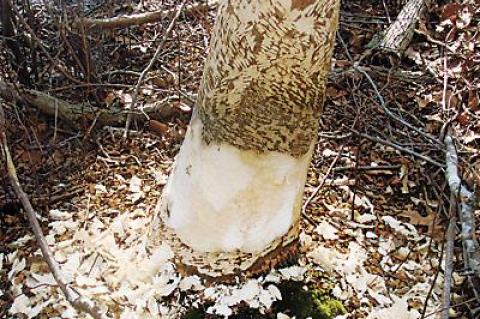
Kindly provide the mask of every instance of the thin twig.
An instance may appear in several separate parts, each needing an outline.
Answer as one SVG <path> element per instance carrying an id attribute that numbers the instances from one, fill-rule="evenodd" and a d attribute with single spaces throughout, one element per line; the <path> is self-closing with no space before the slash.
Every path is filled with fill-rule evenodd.
<path id="1" fill-rule="evenodd" d="M 361 137 L 371 140 L 373 142 L 383 144 L 391 147 L 400 151 L 401 152 L 417 157 L 425 161 L 438 167 L 443 168 L 445 167 L 445 165 L 432 159 L 429 157 L 414 151 L 391 142 L 378 137 L 374 137 L 360 132 L 352 128 L 348 128 L 349 130 L 358 135 Z"/>
<path id="2" fill-rule="evenodd" d="M 360 166 L 356 167 L 357 171 L 380 171 L 395 170 L 401 168 L 401 165 L 380 165 L 376 166 Z M 355 167 L 354 165 L 350 165 L 348 166 L 344 166 L 332 168 L 334 172 L 350 170 L 354 169 Z"/>
<path id="3" fill-rule="evenodd" d="M 429 140 L 437 144 L 442 144 L 437 139 L 429 134 L 409 123 L 403 119 L 394 114 L 387 106 L 385 101 L 383 97 L 380 93 L 375 83 L 368 73 L 363 69 L 365 68 L 355 65 L 354 64 L 354 68 L 364 75 L 368 81 L 371 85 L 379 101 L 382 108 L 387 115 L 391 118 L 424 137 Z"/>
<path id="4" fill-rule="evenodd" d="M 41 50 L 49 60 L 53 67 L 57 68 L 65 77 L 75 83 L 79 84 L 83 84 L 83 82 L 75 78 L 62 66 L 52 57 L 45 47 L 44 43 L 38 37 L 27 22 L 25 20 L 22 15 L 15 6 L 12 6 L 13 10 L 14 10 L 16 15 L 19 20 L 24 26 L 30 35 L 33 40 L 37 43 Z"/>
<path id="5" fill-rule="evenodd" d="M 147 66 L 142 72 L 138 80 L 132 97 L 132 101 L 129 107 L 129 110 L 134 110 L 136 106 L 138 98 L 139 89 L 146 75 L 151 69 L 158 58 L 169 35 L 175 25 L 176 21 L 179 17 L 185 5 L 186 1 L 187 0 L 183 0 L 182 4 L 178 8 L 175 15 L 172 19 L 164 35 L 163 36 L 162 40 L 158 46 L 154 55 Z M 128 113 L 125 125 L 124 137 L 127 138 L 130 125 L 132 117 L 130 112 Z"/>
<path id="6" fill-rule="evenodd" d="M 307 207 L 313 199 L 318 193 L 319 191 L 324 185 L 330 173 L 337 162 L 341 155 L 343 150 L 343 145 L 340 150 L 330 165 L 318 186 L 315 189 L 307 199 L 304 204 L 302 208 L 302 214 L 305 218 L 306 216 L 306 209 Z"/>
<path id="7" fill-rule="evenodd" d="M 425 319 L 427 316 L 426 312 L 428 306 L 428 302 L 434 290 L 435 286 L 436 283 L 440 273 L 440 269 L 437 268 L 437 270 L 430 285 L 430 287 L 428 291 L 425 299 L 423 303 L 423 306 L 421 311 L 421 315 L 420 319 Z M 445 245 L 441 245 L 441 251 L 440 251 L 438 263 L 441 264 L 445 249 Z M 432 243 L 433 239 L 432 237 L 430 240 L 430 244 Z M 444 230 L 444 237 L 446 236 L 446 232 Z"/>
<path id="8" fill-rule="evenodd" d="M 55 260 L 42 231 L 41 227 L 36 217 L 36 214 L 27 195 L 23 190 L 19 181 L 13 161 L 8 147 L 5 129 L 6 129 L 6 121 L 2 105 L 0 103 L 0 146 L 7 168 L 7 172 L 14 190 L 17 196 L 21 202 L 27 215 L 31 227 L 43 256 L 56 282 L 70 304 L 78 311 L 87 313 L 96 319 L 104 319 L 109 318 L 104 314 L 102 314 L 93 301 L 75 292 L 66 282 L 58 264 Z"/>
<path id="9" fill-rule="evenodd" d="M 436 144 L 442 144 L 437 139 L 429 134 L 409 123 L 392 112 L 386 103 L 384 98 L 380 93 L 377 86 L 371 77 L 366 71 L 367 69 L 359 65 L 357 61 L 356 63 L 353 58 L 349 52 L 346 44 L 341 36 L 338 36 L 339 41 L 344 49 L 347 56 L 352 64 L 354 69 L 363 74 L 370 84 L 374 91 L 380 103 L 380 105 L 386 114 L 386 115 L 422 136 Z"/>

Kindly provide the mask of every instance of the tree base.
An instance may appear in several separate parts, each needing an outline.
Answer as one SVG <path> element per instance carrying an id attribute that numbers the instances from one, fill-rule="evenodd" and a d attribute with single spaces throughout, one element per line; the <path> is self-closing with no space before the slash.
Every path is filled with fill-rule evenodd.
<path id="1" fill-rule="evenodd" d="M 154 212 L 155 219 L 152 224 L 152 238 L 150 242 L 152 246 L 159 246 L 162 242 L 169 245 L 175 254 L 174 261 L 179 272 L 186 276 L 193 275 L 197 275 L 207 280 L 233 281 L 237 277 L 242 278 L 251 277 L 263 274 L 276 267 L 295 261 L 298 251 L 298 240 L 300 228 L 299 221 L 296 221 L 285 235 L 275 240 L 267 247 L 263 250 L 257 253 L 246 253 L 238 251 L 230 252 L 202 252 L 196 251 L 182 242 L 175 233 L 175 231 L 166 225 L 167 213 L 163 198 L 160 198 Z"/>

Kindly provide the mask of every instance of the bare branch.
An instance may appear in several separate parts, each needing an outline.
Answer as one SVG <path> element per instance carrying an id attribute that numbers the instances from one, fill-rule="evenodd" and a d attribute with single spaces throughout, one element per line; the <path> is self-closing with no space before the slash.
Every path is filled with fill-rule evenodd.
<path id="1" fill-rule="evenodd" d="M 445 165 L 437 161 L 436 161 L 429 157 L 414 151 L 391 142 L 378 137 L 374 137 L 360 132 L 354 129 L 350 128 L 348 128 L 349 130 L 358 135 L 361 137 L 366 138 L 376 143 L 378 143 L 386 145 L 398 150 L 399 151 L 413 156 L 421 159 L 425 161 L 438 167 L 443 168 L 445 167 Z"/>
<path id="2" fill-rule="evenodd" d="M 40 49 L 42 52 L 48 59 L 53 67 L 54 67 L 68 79 L 73 82 L 79 84 L 83 83 L 83 82 L 75 78 L 57 61 L 51 56 L 42 40 L 38 38 L 36 34 L 30 26 L 25 20 L 22 15 L 15 6 L 11 6 L 17 17 L 29 34 L 32 39 Z"/>
<path id="3" fill-rule="evenodd" d="M 51 272 L 59 287 L 71 305 L 79 311 L 87 313 L 96 319 L 108 319 L 106 315 L 102 314 L 93 301 L 75 292 L 66 282 L 58 264 L 55 260 L 42 231 L 41 227 L 36 217 L 36 214 L 27 195 L 23 190 L 19 181 L 16 171 L 8 146 L 6 136 L 6 121 L 2 105 L 0 103 L 0 148 L 6 163 L 8 175 L 15 192 L 22 204 L 27 215 L 31 227 L 41 251 L 48 265 Z"/>
<path id="4" fill-rule="evenodd" d="M 442 302 L 442 319 L 448 319 L 449 315 L 451 291 L 452 280 L 453 266 L 454 246 L 454 242 L 456 234 L 456 209 L 457 211 L 456 195 L 451 192 L 450 199 L 450 216 L 449 223 L 446 234 L 445 253 L 445 261 L 444 282 L 444 286 Z"/>
<path id="5" fill-rule="evenodd" d="M 322 179 L 322 180 L 307 199 L 302 207 L 302 215 L 307 218 L 306 213 L 306 209 L 310 203 L 317 195 L 320 189 L 325 185 L 327 178 L 330 174 L 335 165 L 341 156 L 343 149 L 343 145 L 340 150 L 330 165 Z"/>
<path id="6" fill-rule="evenodd" d="M 414 33 L 416 25 L 421 15 L 426 7 L 426 0 L 410 0 L 405 5 L 395 20 L 386 31 L 384 35 L 378 44 L 378 48 L 395 53 L 401 56 L 404 52 L 410 43 Z"/>
<path id="7" fill-rule="evenodd" d="M 429 134 L 409 123 L 392 112 L 385 101 L 383 97 L 380 93 L 377 86 L 371 77 L 366 71 L 366 67 L 359 66 L 359 63 L 354 61 L 348 50 L 347 46 L 341 36 L 337 36 L 348 57 L 352 64 L 354 69 L 364 75 L 370 84 L 373 89 L 382 108 L 386 115 L 403 125 L 417 133 L 428 140 L 433 141 L 436 145 L 441 144 L 437 139 Z"/>
<path id="8" fill-rule="evenodd" d="M 354 68 L 365 76 L 368 81 L 371 85 L 379 101 L 382 108 L 387 115 L 391 118 L 398 122 L 417 133 L 436 144 L 440 144 L 440 142 L 434 137 L 420 129 L 409 123 L 403 119 L 396 115 L 388 108 L 386 103 L 383 97 L 380 93 L 377 86 L 373 80 L 367 72 L 361 67 L 355 65 Z"/>
<path id="9" fill-rule="evenodd" d="M 480 247 L 475 234 L 475 218 L 474 214 L 475 200 L 475 194 L 467 189 L 460 179 L 458 171 L 458 156 L 453 139 L 450 134 L 447 134 L 445 138 L 446 156 L 446 162 L 447 166 L 446 171 L 446 177 L 451 193 L 458 194 L 459 210 L 461 229 L 461 236 L 463 247 L 463 255 L 465 266 L 465 268 L 474 272 L 476 276 L 480 277 Z"/>
<path id="10" fill-rule="evenodd" d="M 71 126 L 78 127 L 84 121 L 90 122 L 95 121 L 102 126 L 119 126 L 124 124 L 127 118 L 127 112 L 124 108 L 117 106 L 111 106 L 107 108 L 98 108 L 88 104 L 73 104 L 40 91 L 29 89 L 23 90 L 21 96 L 12 86 L 0 81 L 0 96 L 8 101 L 17 102 L 26 102 L 34 107 L 44 114 L 50 116 L 58 115 L 58 118 L 69 123 Z M 145 120 L 144 114 L 148 114 L 151 119 L 161 119 L 169 116 L 176 112 L 168 98 L 156 103 L 150 104 L 142 108 L 140 112 L 131 113 L 132 118 L 136 120 Z"/>
<path id="11" fill-rule="evenodd" d="M 73 24 L 74 27 L 83 26 L 87 28 L 106 29 L 123 28 L 135 25 L 157 22 L 162 20 L 171 15 L 179 9 L 174 7 L 174 9 L 164 10 L 160 10 L 136 14 L 120 16 L 109 18 L 98 19 L 92 18 L 87 18 Z M 200 3 L 185 6 L 184 13 L 192 13 L 200 11 L 206 11 L 215 6 L 212 5 Z"/>

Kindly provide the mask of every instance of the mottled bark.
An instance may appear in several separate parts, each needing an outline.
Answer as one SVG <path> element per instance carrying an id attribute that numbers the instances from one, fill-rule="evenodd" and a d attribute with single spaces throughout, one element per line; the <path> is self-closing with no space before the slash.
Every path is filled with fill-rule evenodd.
<path id="1" fill-rule="evenodd" d="M 318 117 L 323 105 L 325 81 L 330 67 L 330 62 L 337 23 L 339 0 L 307 1 L 251 1 L 226 1 L 221 5 L 209 55 L 205 67 L 203 81 L 198 100 L 199 117 L 204 125 L 203 138 L 208 143 L 228 143 L 243 149 L 286 152 L 295 156 L 299 156 L 307 152 L 317 130 Z"/>
<path id="2" fill-rule="evenodd" d="M 267 1 L 231 0 L 220 2 L 217 19 L 192 122 L 157 210 L 165 224 L 157 227 L 156 233 L 173 245 L 181 268 L 189 271 L 193 270 L 212 277 L 224 277 L 257 273 L 280 263 L 294 254 L 299 232 L 300 211 L 306 175 L 315 141 L 319 118 L 323 105 L 326 79 L 328 74 L 338 20 L 339 0 L 271 0 Z"/>

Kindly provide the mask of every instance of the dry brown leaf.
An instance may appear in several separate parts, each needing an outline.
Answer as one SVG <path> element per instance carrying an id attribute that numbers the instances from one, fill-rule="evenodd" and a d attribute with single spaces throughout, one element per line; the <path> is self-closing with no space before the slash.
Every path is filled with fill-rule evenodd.
<path id="1" fill-rule="evenodd" d="M 158 121 L 154 120 L 150 120 L 149 123 L 149 130 L 154 133 L 161 136 L 167 134 L 169 129 L 168 125 Z"/>

